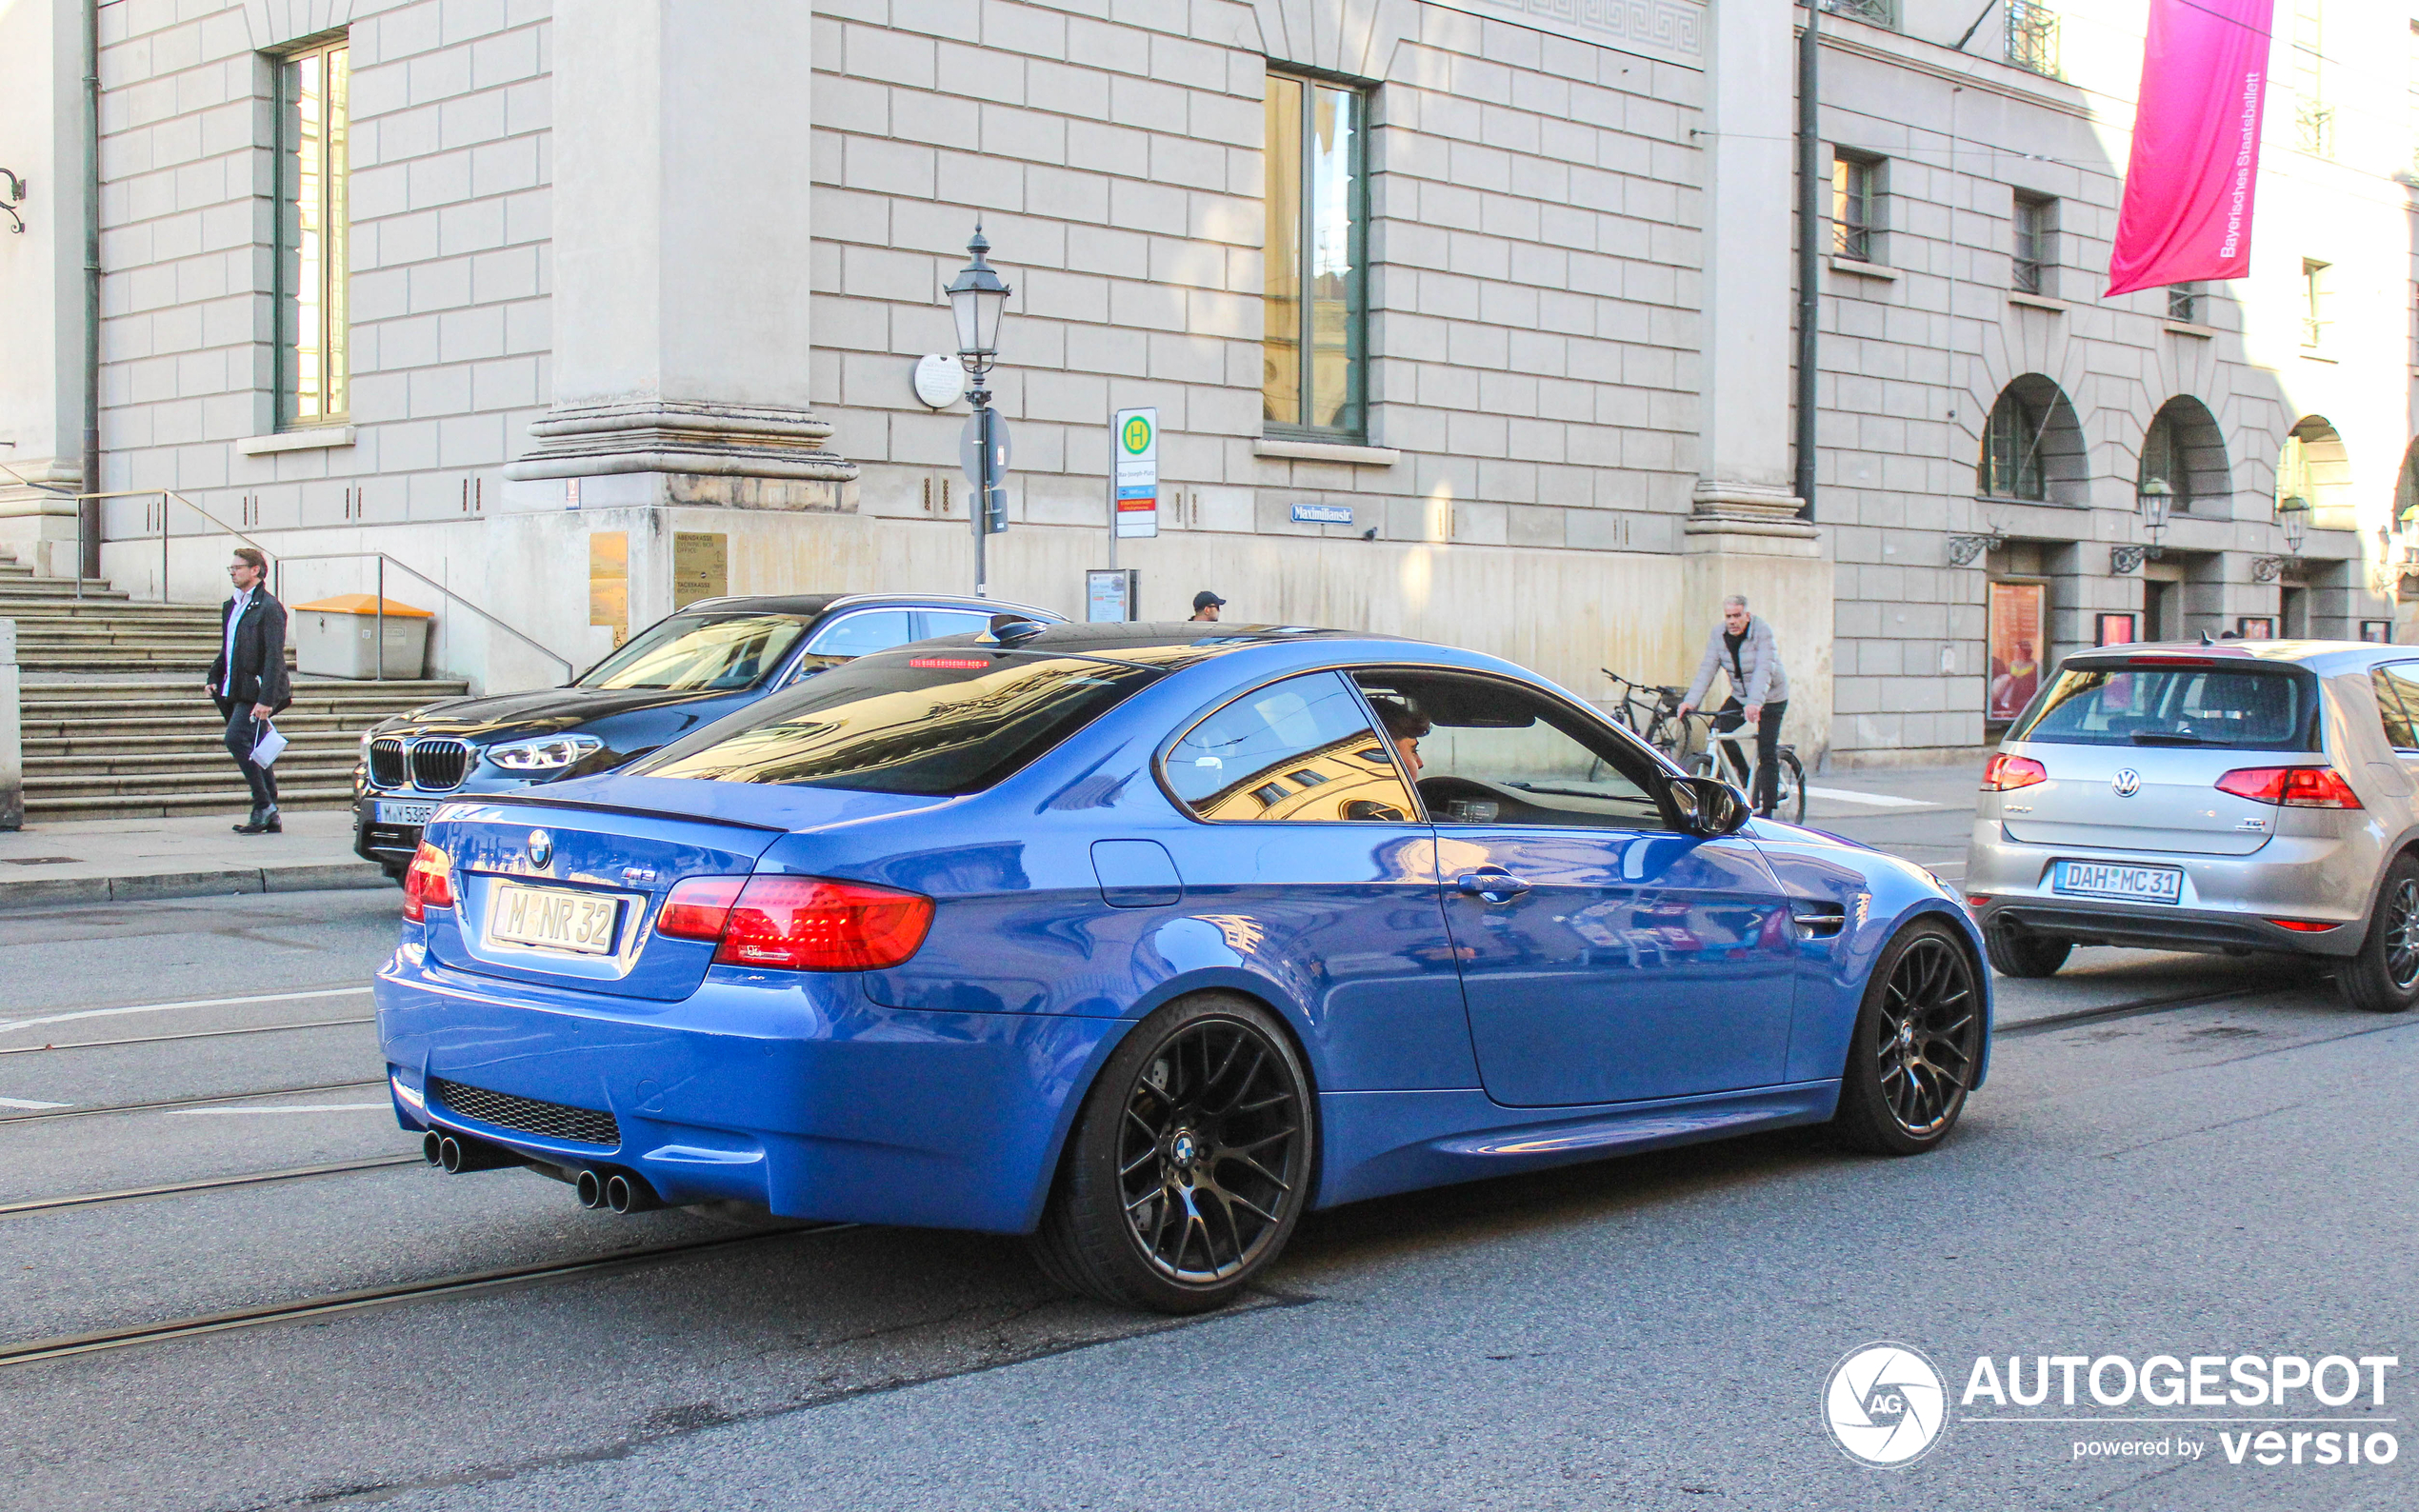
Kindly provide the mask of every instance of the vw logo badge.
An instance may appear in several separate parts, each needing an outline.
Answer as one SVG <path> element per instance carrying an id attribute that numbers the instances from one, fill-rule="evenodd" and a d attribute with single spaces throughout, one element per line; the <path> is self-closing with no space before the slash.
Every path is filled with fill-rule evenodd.
<path id="1" fill-rule="evenodd" d="M 542 828 L 530 831 L 527 842 L 529 856 L 532 865 L 541 868 L 548 866 L 552 859 L 553 842 L 550 833 Z"/>
<path id="2" fill-rule="evenodd" d="M 1922 1353 L 1903 1344 L 1882 1341 L 1853 1352 L 1835 1366 L 1824 1391 L 1825 1415 L 1836 1443 L 1852 1462 L 1878 1468 L 1893 1468 L 1913 1462 L 1936 1443 L 1947 1424 L 1948 1389 L 1939 1372 Z"/>
<path id="3" fill-rule="evenodd" d="M 2119 797 L 2129 797 L 2137 794 L 2141 786 L 2141 776 L 2135 769 L 2126 768 L 2116 772 L 2111 780 L 2111 789 Z"/>

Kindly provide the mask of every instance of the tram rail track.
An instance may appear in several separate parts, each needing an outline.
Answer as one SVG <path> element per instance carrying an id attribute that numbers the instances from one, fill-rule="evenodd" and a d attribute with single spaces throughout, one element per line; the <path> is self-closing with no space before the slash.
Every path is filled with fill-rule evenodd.
<path id="1" fill-rule="evenodd" d="M 2291 990 L 2302 983 L 2255 983 L 2215 991 L 2193 991 L 2061 1012 L 1993 1025 L 1992 1039 L 2021 1038 L 2088 1025 L 2181 1009 L 2198 1005 Z"/>
<path id="2" fill-rule="evenodd" d="M 140 1103 L 62 1107 L 0 1116 L 0 1126 L 109 1114 L 165 1111 L 271 1098 L 387 1086 L 389 1082 L 383 1077 L 255 1090 L 217 1095 Z"/>
<path id="3" fill-rule="evenodd" d="M 225 1037 L 294 1031 L 340 1026 L 356 1026 L 374 1024 L 375 1019 L 366 1017 L 287 1025 L 270 1025 L 106 1040 L 0 1047 L 0 1056 L 112 1047 Z"/>
<path id="4" fill-rule="evenodd" d="M 331 1293 L 294 1301 L 32 1341 L 0 1348 L 0 1369 L 149 1344 L 539 1282 L 647 1267 L 785 1237 L 843 1231 L 860 1225 L 844 1223 L 796 1225 L 632 1249 L 571 1261 L 508 1266 L 416 1282 Z"/>
<path id="5" fill-rule="evenodd" d="M 214 1177 L 129 1188 L 64 1195 L 0 1203 L 0 1219 L 123 1202 L 272 1184 L 320 1177 L 426 1164 L 422 1154 L 409 1153 Z"/>

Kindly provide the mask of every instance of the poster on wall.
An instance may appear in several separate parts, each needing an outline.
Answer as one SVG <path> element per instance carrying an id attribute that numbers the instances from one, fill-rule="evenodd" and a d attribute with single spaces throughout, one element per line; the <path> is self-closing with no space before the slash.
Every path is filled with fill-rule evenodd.
<path id="1" fill-rule="evenodd" d="M 2359 638 L 2363 643 L 2391 644 L 2391 622 L 2387 620 L 2361 620 L 2359 624 Z"/>
<path id="2" fill-rule="evenodd" d="M 1989 671 L 1986 706 L 1986 723 L 2011 722 L 2029 701 L 2039 686 L 2046 586 L 2041 584 L 1991 583 L 1989 591 Z"/>
<path id="3" fill-rule="evenodd" d="M 2133 644 L 2138 638 L 2137 629 L 2138 616 L 2130 611 L 2113 611 L 2098 613 L 2095 646 L 2104 647 Z"/>
<path id="4" fill-rule="evenodd" d="M 2236 628 L 2239 638 L 2247 640 L 2269 640 L 2275 638 L 2275 621 L 2273 616 L 2238 616 Z"/>

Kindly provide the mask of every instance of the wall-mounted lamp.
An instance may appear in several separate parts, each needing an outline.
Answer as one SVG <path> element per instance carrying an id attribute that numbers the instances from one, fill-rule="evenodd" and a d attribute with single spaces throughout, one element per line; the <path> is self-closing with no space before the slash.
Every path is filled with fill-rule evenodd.
<path id="1" fill-rule="evenodd" d="M 1950 565 L 1957 567 L 1970 566 L 1981 556 L 2005 545 L 2009 538 L 2003 529 L 1994 524 L 1987 534 L 1952 534 L 1948 539 L 1948 551 Z"/>
<path id="2" fill-rule="evenodd" d="M 2252 564 L 2254 581 L 2264 583 L 2277 582 L 2286 567 L 2297 563 L 2301 548 L 2305 542 L 2311 506 L 2306 497 L 2294 493 L 2278 501 L 2276 516 L 2285 537 L 2287 551 L 2281 556 L 2269 555 L 2255 558 Z"/>
<path id="3" fill-rule="evenodd" d="M 2152 478 L 2140 486 L 2138 497 L 2145 533 L 2150 537 L 2149 543 L 2142 546 L 2119 546 L 2110 547 L 2110 573 L 2121 576 L 2139 568 L 2145 560 L 2163 558 L 2164 550 L 2159 539 L 2168 527 L 2173 495 L 2172 487 L 2164 480 Z"/>
<path id="4" fill-rule="evenodd" d="M 6 193 L 0 193 L 0 210 L 10 214 L 14 233 L 23 234 L 26 229 L 25 223 L 14 207 L 24 202 L 27 192 L 26 181 L 11 170 L 0 168 L 0 179 L 6 179 Z"/>

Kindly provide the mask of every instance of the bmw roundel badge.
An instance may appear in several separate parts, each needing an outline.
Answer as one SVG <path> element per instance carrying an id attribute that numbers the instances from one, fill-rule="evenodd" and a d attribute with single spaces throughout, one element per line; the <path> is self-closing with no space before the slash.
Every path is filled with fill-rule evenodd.
<path id="1" fill-rule="evenodd" d="M 553 848 L 553 840 L 550 833 L 543 829 L 534 829 L 529 833 L 527 844 L 530 860 L 533 867 L 544 868 L 550 864 Z"/>

